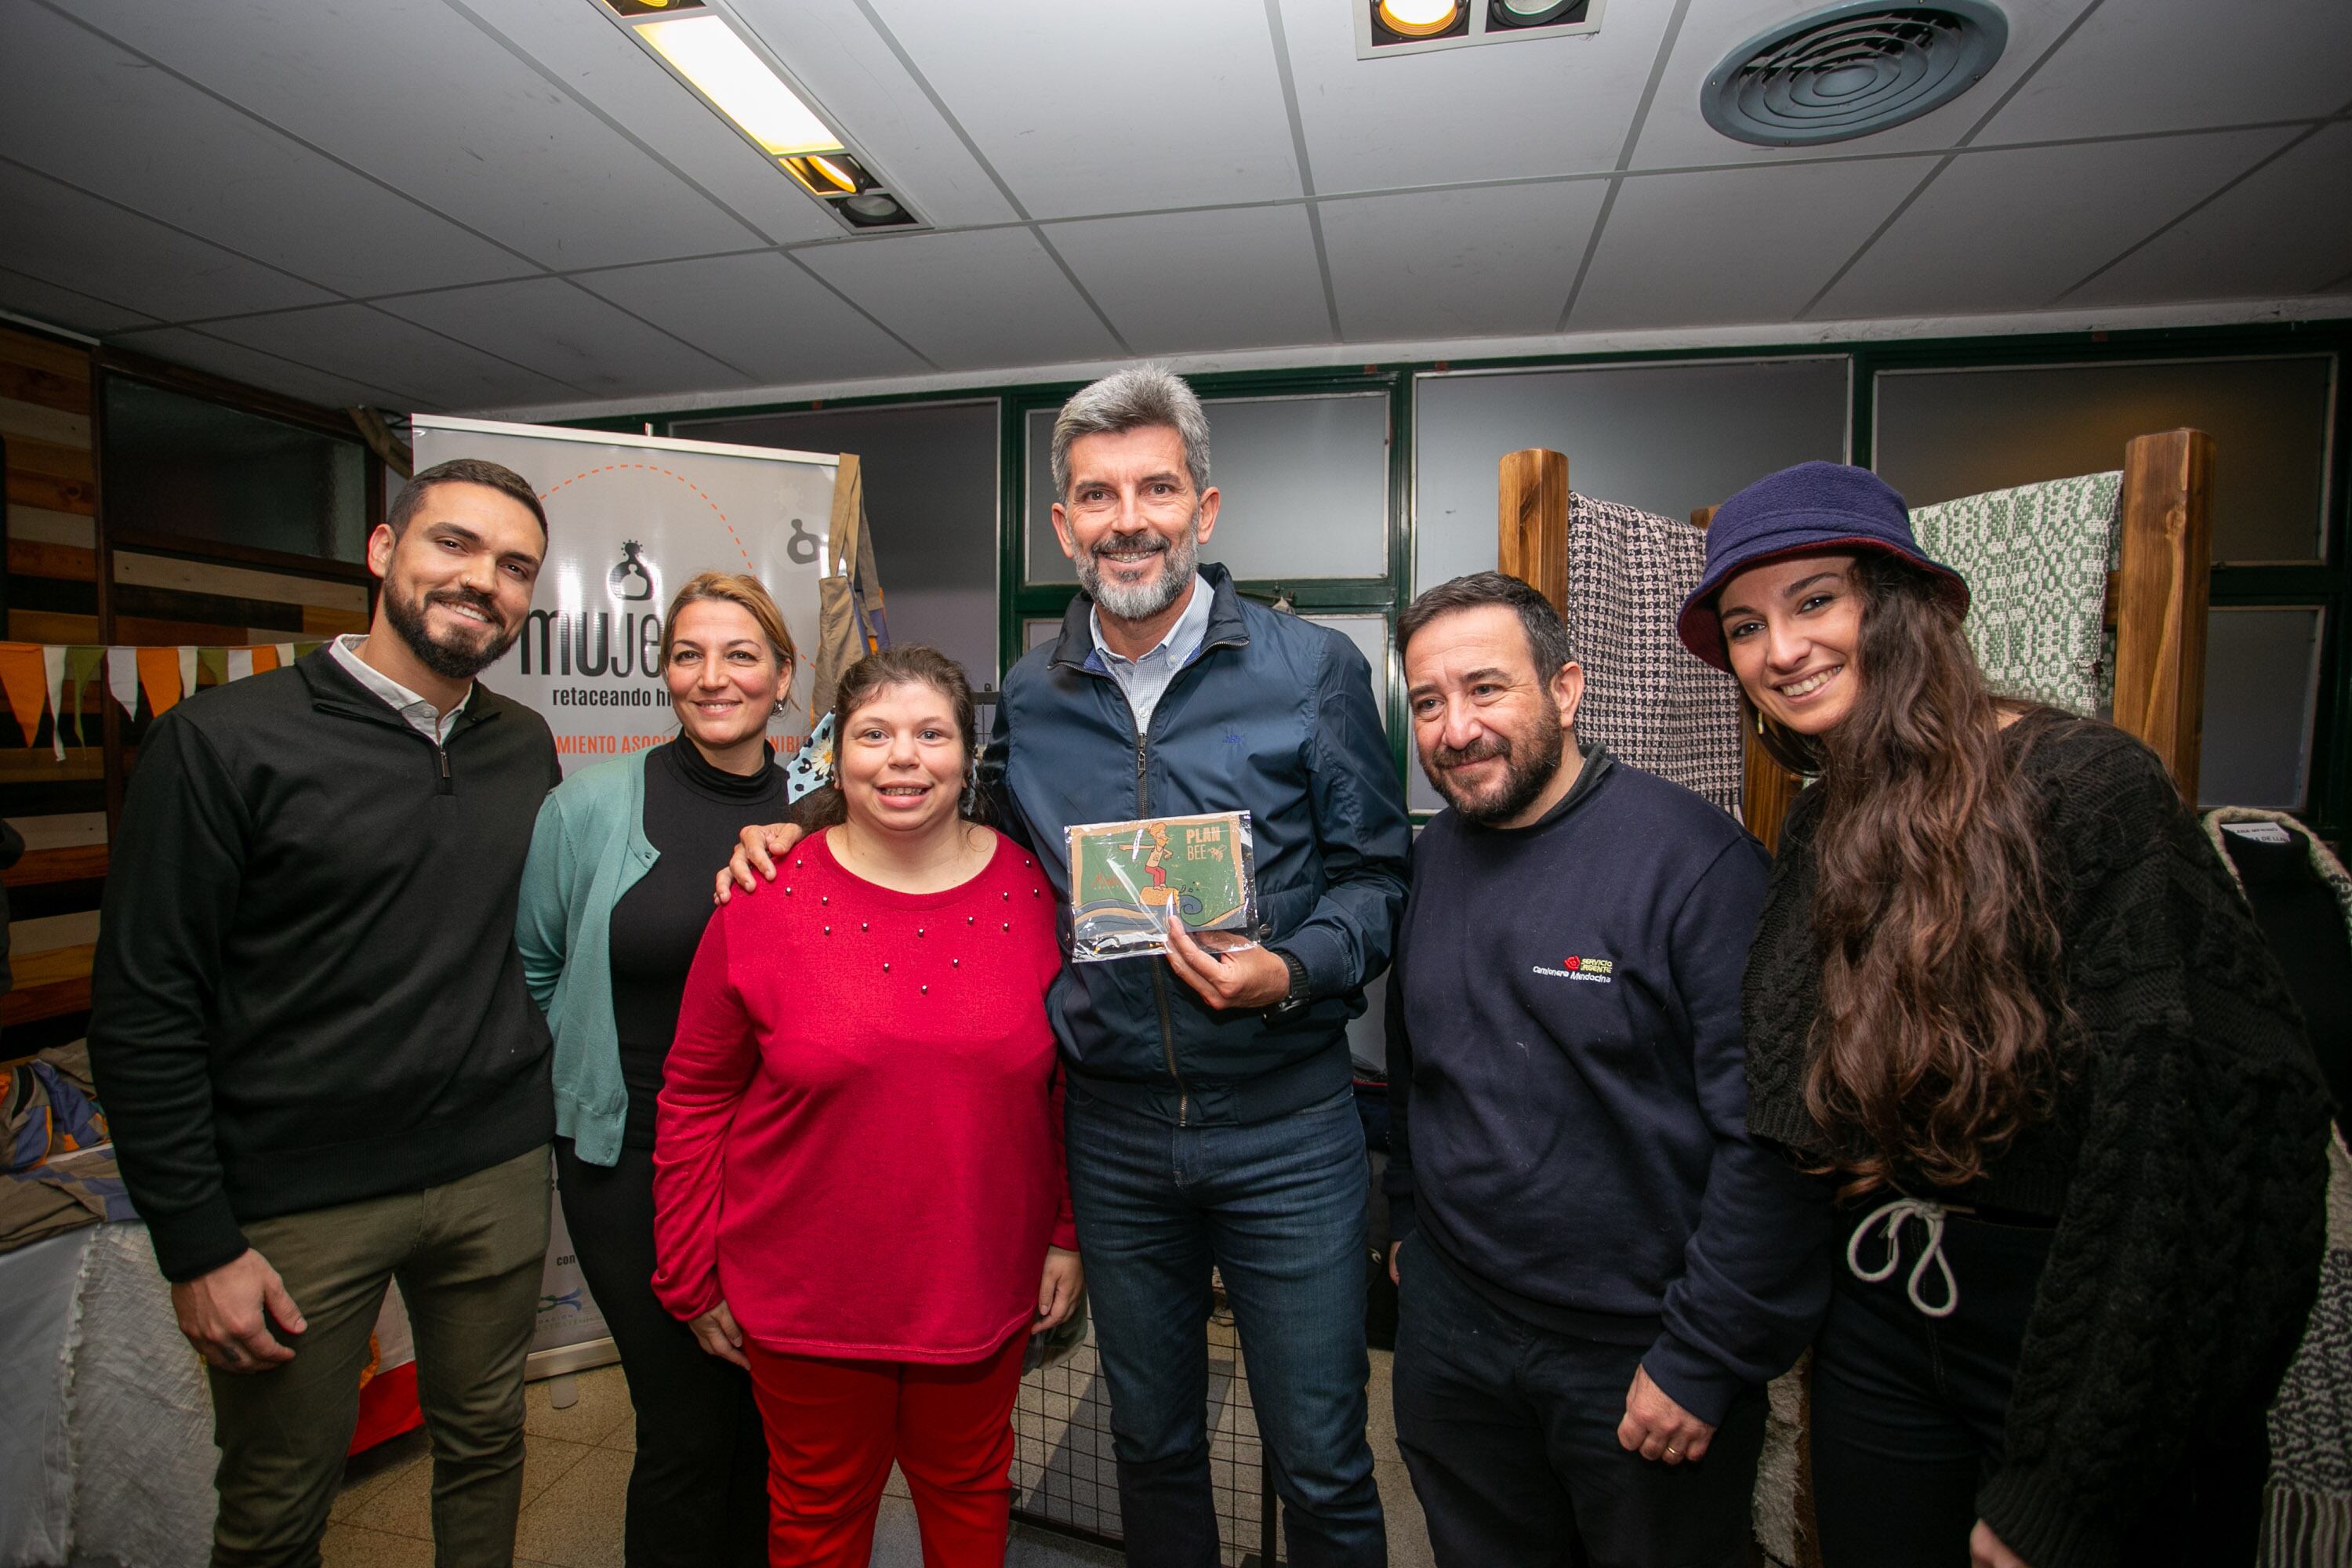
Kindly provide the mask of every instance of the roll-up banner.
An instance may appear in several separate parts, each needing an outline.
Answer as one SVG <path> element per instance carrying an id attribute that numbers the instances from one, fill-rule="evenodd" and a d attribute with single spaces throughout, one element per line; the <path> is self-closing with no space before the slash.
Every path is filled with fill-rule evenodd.
<path id="1" fill-rule="evenodd" d="M 819 584 L 825 571 L 837 456 L 421 415 L 411 421 L 416 469 L 458 458 L 488 458 L 517 471 L 534 486 L 549 516 L 548 552 L 523 633 L 482 678 L 492 689 L 536 707 L 550 722 L 565 772 L 657 743 L 677 731 L 659 667 L 659 628 L 670 595 L 691 576 L 707 570 L 751 573 L 775 598 L 798 648 L 817 647 Z M 804 658 L 791 709 L 772 721 L 771 742 L 785 752 L 796 750 L 811 726 L 811 681 Z"/>
<path id="2" fill-rule="evenodd" d="M 420 415 L 411 420 L 416 471 L 458 458 L 493 460 L 520 474 L 538 492 L 548 516 L 548 551 L 522 635 L 481 677 L 489 689 L 533 706 L 548 720 L 565 773 L 656 744 L 677 731 L 658 658 L 660 624 L 671 594 L 702 571 L 748 572 L 768 587 L 804 658 L 789 709 L 771 720 L 771 743 L 785 753 L 797 749 L 811 729 L 809 658 L 818 644 L 820 584 L 829 559 L 828 538 L 838 457 L 755 447 Z M 531 1375 L 550 1375 L 612 1360 L 604 1322 L 577 1263 L 558 1204 L 530 1359 Z"/>

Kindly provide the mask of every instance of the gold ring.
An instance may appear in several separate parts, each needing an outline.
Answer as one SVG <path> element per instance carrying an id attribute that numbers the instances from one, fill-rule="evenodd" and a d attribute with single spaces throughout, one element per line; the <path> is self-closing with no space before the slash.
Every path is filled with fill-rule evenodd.
<path id="1" fill-rule="evenodd" d="M 1675 1458 L 1680 1457 L 1676 1448 L 1669 1445 L 1664 1447 L 1664 1452 L 1666 1457 Z"/>

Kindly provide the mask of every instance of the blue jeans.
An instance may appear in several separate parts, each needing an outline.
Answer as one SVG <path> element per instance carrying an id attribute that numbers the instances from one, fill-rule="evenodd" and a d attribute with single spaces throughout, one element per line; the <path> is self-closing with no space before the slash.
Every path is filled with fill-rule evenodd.
<path id="1" fill-rule="evenodd" d="M 1135 1568 L 1213 1568 L 1220 1557 L 1211 1492 L 1206 1415 L 1212 1267 L 1220 1271 L 1241 1340 L 1254 1409 L 1285 1510 L 1288 1561 L 1299 1568 L 1384 1568 L 1386 1539 L 1366 1430 L 1369 1361 L 1364 1336 L 1369 1179 L 1363 1135 L 1349 1094 L 1254 1125 L 1183 1128 L 1090 1099 L 1074 1083 L 1066 1102 L 1069 1176 L 1101 1366 L 1108 1385 L 1127 1560 Z"/>

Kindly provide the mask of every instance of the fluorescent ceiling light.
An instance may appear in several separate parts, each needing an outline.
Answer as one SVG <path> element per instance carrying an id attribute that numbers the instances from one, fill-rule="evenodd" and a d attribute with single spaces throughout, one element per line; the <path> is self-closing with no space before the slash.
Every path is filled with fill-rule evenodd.
<path id="1" fill-rule="evenodd" d="M 635 30 L 699 92 L 771 154 L 779 156 L 841 151 L 842 142 L 719 16 L 707 13 L 637 22 Z"/>

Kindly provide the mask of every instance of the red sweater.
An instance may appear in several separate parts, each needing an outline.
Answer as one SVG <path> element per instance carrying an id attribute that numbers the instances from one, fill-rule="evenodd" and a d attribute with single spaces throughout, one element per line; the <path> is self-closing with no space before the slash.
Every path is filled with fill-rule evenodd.
<path id="1" fill-rule="evenodd" d="M 723 1300 L 748 1337 L 771 1351 L 844 1358 L 952 1363 L 981 1359 L 1033 1318 L 1047 1244 L 1076 1249 L 1064 1164 L 1061 1076 L 1044 999 L 1060 964 L 1053 892 L 1030 857 L 1005 838 L 980 876 L 948 891 L 917 896 L 886 889 L 847 873 L 820 834 L 794 848 L 773 883 L 733 900 L 710 920 L 689 975 L 658 1106 L 655 1173 L 657 1297 L 675 1316 L 691 1320 Z"/>

